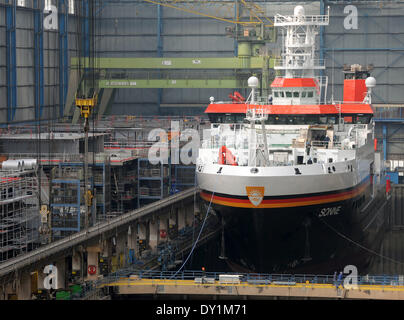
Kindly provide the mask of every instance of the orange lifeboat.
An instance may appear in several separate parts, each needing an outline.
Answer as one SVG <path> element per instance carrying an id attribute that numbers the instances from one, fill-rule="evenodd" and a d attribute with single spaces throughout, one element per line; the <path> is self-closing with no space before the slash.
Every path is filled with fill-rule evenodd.
<path id="1" fill-rule="evenodd" d="M 239 164 L 237 164 L 235 156 L 232 153 L 226 146 L 222 146 L 219 151 L 219 159 L 218 163 L 221 164 L 232 165 L 236 166 Z"/>

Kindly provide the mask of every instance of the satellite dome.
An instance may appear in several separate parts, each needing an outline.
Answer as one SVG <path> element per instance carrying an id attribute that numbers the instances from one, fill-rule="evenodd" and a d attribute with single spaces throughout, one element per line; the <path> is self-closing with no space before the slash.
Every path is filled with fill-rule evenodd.
<path id="1" fill-rule="evenodd" d="M 303 6 L 299 5 L 295 7 L 294 10 L 294 16 L 304 16 L 305 14 L 305 10 Z"/>
<path id="2" fill-rule="evenodd" d="M 259 84 L 259 81 L 257 77 L 253 76 L 251 76 L 248 80 L 248 86 L 252 88 L 257 88 Z"/>
<path id="3" fill-rule="evenodd" d="M 372 88 L 376 86 L 376 79 L 373 77 L 368 77 L 367 79 L 366 77 L 365 84 L 367 88 Z"/>

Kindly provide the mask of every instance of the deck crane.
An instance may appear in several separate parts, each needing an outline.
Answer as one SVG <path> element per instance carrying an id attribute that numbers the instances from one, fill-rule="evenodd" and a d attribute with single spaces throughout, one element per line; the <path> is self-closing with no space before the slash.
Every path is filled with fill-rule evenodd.
<path id="1" fill-rule="evenodd" d="M 223 1 L 208 1 L 210 0 L 192 1 L 166 0 L 143 0 L 146 2 L 178 10 L 197 15 L 229 23 L 234 24 L 234 28 L 226 28 L 228 35 L 231 35 L 238 40 L 243 40 L 244 37 L 249 37 L 256 36 L 257 39 L 264 40 L 274 33 L 273 20 L 266 16 L 264 9 L 252 1 L 245 0 Z M 223 15 L 227 14 L 234 10 L 234 18 L 227 18 L 218 16 L 208 12 L 204 12 L 195 8 L 198 6 L 202 7 L 208 5 L 208 4 L 221 5 L 226 8 L 227 12 Z M 243 14 L 243 11 L 248 11 L 248 14 Z M 232 31 L 234 33 L 228 33 Z"/>
<path id="2" fill-rule="evenodd" d="M 277 34 L 272 20 L 266 14 L 264 9 L 255 2 L 248 0 L 224 0 L 220 1 L 204 0 L 187 1 L 173 0 L 143 0 L 145 2 L 166 7 L 232 24 L 234 26 L 225 26 L 226 35 L 236 40 L 235 45 L 235 55 L 239 57 L 241 61 L 246 60 L 245 69 L 248 70 L 248 61 L 251 56 L 262 56 L 267 57 L 265 64 L 262 69 L 262 78 L 260 82 L 262 83 L 262 96 L 268 95 L 270 90 L 269 85 L 271 76 L 269 72 L 269 57 L 272 54 L 266 50 L 262 50 L 268 42 L 276 42 Z M 217 11 L 214 15 L 212 8 L 208 10 L 208 5 L 213 5 L 216 9 L 221 8 L 227 9 L 219 15 Z"/>
<path id="3" fill-rule="evenodd" d="M 194 14 L 230 23 L 244 25 L 263 25 L 266 27 L 273 27 L 273 21 L 265 15 L 264 10 L 257 4 L 252 1 L 245 0 L 223 1 L 216 1 L 202 0 L 190 1 L 168 0 L 143 0 L 146 2 L 152 3 Z M 235 5 L 235 19 L 226 18 L 196 10 L 196 5 L 208 5 L 206 4 L 222 5 L 222 7 L 226 7 L 227 11 L 233 10 L 233 5 Z M 249 22 L 241 14 L 243 7 L 249 11 Z"/>

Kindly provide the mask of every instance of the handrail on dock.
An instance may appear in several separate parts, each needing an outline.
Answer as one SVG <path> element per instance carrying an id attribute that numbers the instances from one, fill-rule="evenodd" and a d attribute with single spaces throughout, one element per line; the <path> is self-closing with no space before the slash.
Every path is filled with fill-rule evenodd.
<path id="1" fill-rule="evenodd" d="M 26 266 L 34 263 L 62 251 L 95 237 L 103 233 L 126 224 L 133 220 L 140 218 L 156 210 L 170 205 L 194 195 L 200 189 L 197 187 L 193 187 L 170 196 L 161 200 L 151 203 L 141 208 L 132 211 L 105 222 L 101 222 L 87 229 L 66 237 L 62 239 L 40 247 L 40 248 L 14 258 L 8 260 L 0 264 L 0 277 Z"/>

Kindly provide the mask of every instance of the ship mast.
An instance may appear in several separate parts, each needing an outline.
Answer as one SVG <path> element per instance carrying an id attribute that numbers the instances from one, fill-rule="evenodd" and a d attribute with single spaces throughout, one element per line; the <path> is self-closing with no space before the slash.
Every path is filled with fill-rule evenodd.
<path id="1" fill-rule="evenodd" d="M 285 78 L 310 77 L 314 77 L 314 70 L 325 69 L 324 60 L 316 59 L 316 46 L 315 39 L 320 26 L 325 26 L 329 24 L 329 7 L 326 15 L 320 15 L 306 16 L 304 7 L 297 5 L 294 9 L 294 16 L 285 16 L 277 14 L 275 18 L 274 26 L 283 27 L 286 31 L 286 35 L 284 43 L 284 49 L 282 53 L 282 58 L 278 60 L 275 66 L 275 70 L 285 70 Z"/>
<path id="2" fill-rule="evenodd" d="M 254 75 L 248 79 L 248 84 L 251 89 L 251 93 L 250 95 L 251 99 L 249 103 L 249 107 L 247 107 L 246 118 L 250 123 L 249 149 L 248 165 L 254 167 L 258 164 L 256 162 L 257 158 L 256 135 L 256 127 L 255 129 L 256 122 L 261 122 L 261 128 L 263 137 L 265 166 L 269 166 L 269 153 L 266 132 L 265 126 L 265 122 L 268 118 L 267 114 L 264 114 L 264 110 L 262 106 L 258 108 L 255 99 L 255 90 L 259 85 L 259 80 Z M 248 104 L 248 98 L 246 102 Z"/>
<path id="3" fill-rule="evenodd" d="M 281 54 L 281 58 L 276 60 L 274 70 L 281 70 L 285 73 L 284 78 L 314 78 L 317 82 L 317 87 L 320 89 L 315 99 L 319 102 L 321 95 L 321 89 L 326 89 L 328 82 L 326 77 L 315 76 L 315 71 L 325 69 L 324 59 L 318 59 L 316 53 L 316 37 L 321 26 L 327 26 L 329 23 L 329 7 L 326 15 L 305 15 L 305 8 L 299 5 L 294 8 L 294 15 L 285 16 L 279 14 L 275 15 L 274 26 L 283 28 L 286 32 L 283 42 L 284 46 Z"/>

